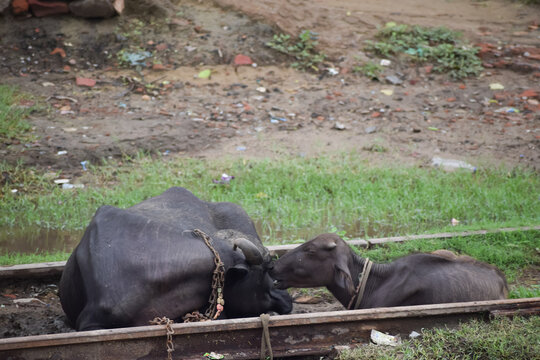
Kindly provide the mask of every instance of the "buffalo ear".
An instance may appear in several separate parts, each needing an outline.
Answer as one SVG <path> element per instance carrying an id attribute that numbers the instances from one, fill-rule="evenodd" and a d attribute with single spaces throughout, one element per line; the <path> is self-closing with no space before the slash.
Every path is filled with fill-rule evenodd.
<path id="1" fill-rule="evenodd" d="M 248 266 L 244 264 L 236 264 L 236 265 L 228 269 L 226 273 L 226 278 L 230 280 L 237 280 L 241 279 L 247 275 L 249 271 L 249 270 Z"/>
<path id="2" fill-rule="evenodd" d="M 334 280 L 337 285 L 345 289 L 352 294 L 354 290 L 354 284 L 351 275 L 347 266 L 343 262 L 339 262 L 335 264 L 335 269 Z"/>

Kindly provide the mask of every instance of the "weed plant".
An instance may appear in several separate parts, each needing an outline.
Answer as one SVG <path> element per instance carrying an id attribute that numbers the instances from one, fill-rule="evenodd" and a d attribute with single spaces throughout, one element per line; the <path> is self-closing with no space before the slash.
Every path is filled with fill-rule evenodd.
<path id="1" fill-rule="evenodd" d="M 35 109 L 35 106 L 25 107 L 18 105 L 20 101 L 28 98 L 28 96 L 20 93 L 15 87 L 6 85 L 0 85 L 0 140 L 8 140 L 18 138 L 20 138 L 31 129 L 31 125 L 24 119 Z"/>
<path id="2" fill-rule="evenodd" d="M 311 70 L 317 72 L 321 69 L 319 67 L 326 57 L 326 55 L 317 51 L 316 49 L 318 36 L 317 34 L 308 30 L 303 30 L 296 39 L 292 39 L 290 35 L 286 34 L 278 34 L 274 35 L 272 40 L 267 43 L 266 45 L 273 49 L 290 56 L 294 57 L 297 60 L 290 65 L 294 68 L 297 68 L 301 70 Z"/>
<path id="3" fill-rule="evenodd" d="M 417 63 L 432 63 L 434 72 L 447 73 L 453 78 L 458 79 L 479 75 L 482 70 L 482 62 L 477 56 L 478 48 L 465 43 L 461 40 L 462 34 L 443 27 L 435 28 L 389 23 L 378 32 L 376 37 L 379 41 L 368 41 L 366 50 L 383 57 L 400 56 Z"/>

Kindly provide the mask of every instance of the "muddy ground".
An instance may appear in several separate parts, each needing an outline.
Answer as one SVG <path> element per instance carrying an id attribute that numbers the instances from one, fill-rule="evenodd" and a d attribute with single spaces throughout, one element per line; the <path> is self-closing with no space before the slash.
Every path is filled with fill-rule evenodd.
<path id="1" fill-rule="evenodd" d="M 185 1 L 170 7 L 148 6 L 150 1 L 128 3 L 123 16 L 107 19 L 82 19 L 66 15 L 41 18 L 0 15 L 0 83 L 17 85 L 34 98 L 20 102 L 19 106 L 41 105 L 28 119 L 33 124 L 32 139 L 13 139 L 0 142 L 0 159 L 14 163 L 18 161 L 49 171 L 60 171 L 76 180 L 82 173 L 81 161 L 97 163 L 103 158 L 119 158 L 124 154 L 132 155 L 141 150 L 167 155 L 212 158 L 223 156 L 255 157 L 312 156 L 352 151 L 369 164 L 430 164 L 433 156 L 463 160 L 481 168 L 503 164 L 540 169 L 540 98 L 540 32 L 537 25 L 540 9 L 509 1 L 429 0 L 362 0 L 279 0 L 251 2 L 235 0 Z M 479 78 L 453 81 L 446 76 L 432 73 L 429 66 L 416 66 L 393 59 L 383 76 L 395 75 L 404 82 L 399 85 L 373 81 L 353 72 L 354 67 L 371 56 L 363 51 L 364 40 L 372 39 L 377 29 L 389 21 L 430 26 L 443 25 L 462 32 L 471 42 L 482 46 L 485 69 Z M 56 281 L 43 284 L 2 284 L 0 337 L 67 331 L 56 295 Z M 329 55 L 321 74 L 298 72 L 289 67 L 291 60 L 264 45 L 278 32 L 295 34 L 306 29 L 319 33 L 321 50 Z M 118 56 L 136 46 L 153 54 L 137 68 L 124 67 Z M 295 304 L 296 312 L 333 310 L 341 306 L 325 295 L 317 305 Z M 249 55 L 258 66 L 232 66 L 235 55 Z M 77 85 L 76 78 L 87 78 L 97 81 L 92 87 Z M 206 68 L 213 72 L 209 80 L 195 77 Z M 16 304 L 12 300 L 34 297 L 42 300 Z M 490 84 L 501 83 L 505 89 L 491 90 Z M 392 95 L 384 95 L 380 90 L 392 90 Z"/>
<path id="2" fill-rule="evenodd" d="M 288 0 L 252 2 L 217 0 L 213 2 L 181 1 L 168 18 L 157 8 L 129 6 L 121 17 L 89 20 L 70 16 L 15 18 L 8 13 L 0 16 L 0 74 L 2 83 L 15 84 L 35 97 L 35 101 L 24 101 L 19 105 L 45 104 L 47 108 L 31 115 L 34 139 L 13 139 L 0 143 L 0 156 L 11 162 L 22 160 L 29 165 L 59 170 L 77 177 L 82 171 L 81 160 L 96 164 L 103 158 L 132 154 L 142 150 L 176 156 L 216 157 L 225 155 L 249 157 L 307 156 L 352 151 L 369 163 L 426 164 L 435 156 L 468 161 L 478 167 L 502 164 L 540 167 L 540 111 L 538 95 L 540 78 L 539 18 L 540 8 L 503 0 L 482 2 L 463 0 L 448 1 L 408 0 L 397 5 L 392 1 L 316 1 Z M 388 21 L 410 24 L 441 25 L 460 31 L 473 43 L 483 45 L 485 70 L 479 78 L 454 82 L 446 76 L 431 73 L 428 66 L 416 66 L 394 60 L 383 75 L 397 75 L 403 82 L 400 86 L 372 80 L 352 72 L 353 68 L 370 56 L 363 51 L 365 40 L 372 39 L 377 29 Z M 303 28 L 319 33 L 321 50 L 330 56 L 324 68 L 339 70 L 335 76 L 324 70 L 319 74 L 298 72 L 289 67 L 291 60 L 264 45 L 275 33 L 286 32 L 297 34 Z M 138 69 L 123 67 L 117 55 L 134 50 L 134 46 L 153 53 Z M 258 66 L 231 66 L 236 54 L 249 55 Z M 89 78 L 97 81 L 93 87 L 78 86 L 75 78 Z M 204 69 L 213 70 L 210 79 L 195 78 Z M 490 90 L 490 84 L 503 84 L 504 90 Z M 393 90 L 393 95 L 384 95 L 380 90 Z M 506 112 L 508 106 L 520 112 Z"/>

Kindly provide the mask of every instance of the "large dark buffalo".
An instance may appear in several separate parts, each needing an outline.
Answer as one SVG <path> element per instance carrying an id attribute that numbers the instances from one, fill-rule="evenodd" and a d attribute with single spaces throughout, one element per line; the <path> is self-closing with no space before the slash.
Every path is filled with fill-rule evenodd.
<path id="1" fill-rule="evenodd" d="M 360 286 L 360 275 L 363 271 L 366 260 L 355 253 L 344 240 L 334 234 L 322 234 L 283 255 L 275 264 L 270 273 L 275 280 L 275 286 L 280 289 L 292 287 L 326 287 L 346 308 L 370 308 L 473 301 L 503 299 L 507 297 L 508 291 L 505 277 L 500 270 L 492 266 L 475 260 L 466 256 L 459 257 L 448 251 L 443 251 L 431 254 L 416 254 L 405 256 L 387 264 L 373 264 L 368 274 L 363 293 Z"/>
<path id="2" fill-rule="evenodd" d="M 215 267 L 215 256 L 201 236 L 192 231 L 198 229 L 211 238 L 213 246 L 224 263 L 225 273 L 225 285 L 223 291 L 225 303 L 221 317 L 229 318 L 255 316 L 272 311 L 282 314 L 292 311 L 292 300 L 286 291 L 274 289 L 268 270 L 271 260 L 267 250 L 262 244 L 251 219 L 241 207 L 232 203 L 213 203 L 202 201 L 184 188 L 171 188 L 162 194 L 126 209 L 104 206 L 98 209 L 80 242 L 68 260 L 61 278 L 59 289 L 62 307 L 74 327 L 79 330 L 145 325 L 156 317 L 166 317 L 177 320 L 186 314 L 198 310 L 202 313 L 206 310 L 211 292 L 212 276 Z"/>

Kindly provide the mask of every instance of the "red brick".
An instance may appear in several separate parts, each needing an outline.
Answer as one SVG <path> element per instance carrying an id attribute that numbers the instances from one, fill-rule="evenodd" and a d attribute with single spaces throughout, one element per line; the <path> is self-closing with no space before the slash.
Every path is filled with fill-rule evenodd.
<path id="1" fill-rule="evenodd" d="M 79 86 L 92 87 L 96 85 L 96 80 L 88 78 L 84 78 L 78 77 L 76 79 L 76 84 Z"/>

